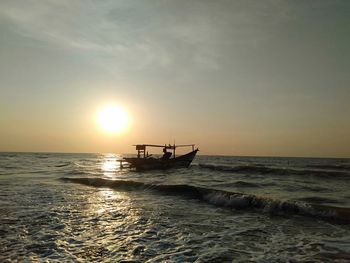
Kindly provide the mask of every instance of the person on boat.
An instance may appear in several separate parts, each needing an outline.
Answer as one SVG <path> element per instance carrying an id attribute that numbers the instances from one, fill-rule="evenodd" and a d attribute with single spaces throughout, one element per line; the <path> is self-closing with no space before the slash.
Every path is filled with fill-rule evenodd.
<path id="1" fill-rule="evenodd" d="M 167 160 L 170 159 L 170 158 L 172 154 L 171 152 L 168 152 L 166 147 L 163 148 L 163 153 L 164 153 L 161 159 L 163 160 Z"/>

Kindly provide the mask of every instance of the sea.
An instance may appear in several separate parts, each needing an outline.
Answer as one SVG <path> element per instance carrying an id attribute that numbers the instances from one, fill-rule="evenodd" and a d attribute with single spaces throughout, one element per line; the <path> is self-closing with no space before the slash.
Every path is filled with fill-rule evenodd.
<path id="1" fill-rule="evenodd" d="M 350 262 L 350 159 L 255 157 L 197 156 L 189 168 L 140 172 L 121 169 L 118 161 L 124 156 L 117 154 L 12 153 L 0 153 L 0 262 L 242 262 Z"/>

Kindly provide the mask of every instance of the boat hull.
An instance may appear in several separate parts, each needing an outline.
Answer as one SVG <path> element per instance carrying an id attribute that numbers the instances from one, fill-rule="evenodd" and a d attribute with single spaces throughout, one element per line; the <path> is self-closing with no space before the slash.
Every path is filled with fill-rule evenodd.
<path id="1" fill-rule="evenodd" d="M 164 160 L 160 158 L 159 159 L 153 158 L 139 158 L 135 157 L 125 158 L 123 160 L 128 163 L 130 164 L 130 168 L 134 168 L 137 170 L 142 171 L 149 170 L 162 169 L 181 168 L 185 168 L 189 167 L 195 156 L 198 151 L 198 149 L 184 155 L 182 155 L 178 157 L 165 160 Z"/>

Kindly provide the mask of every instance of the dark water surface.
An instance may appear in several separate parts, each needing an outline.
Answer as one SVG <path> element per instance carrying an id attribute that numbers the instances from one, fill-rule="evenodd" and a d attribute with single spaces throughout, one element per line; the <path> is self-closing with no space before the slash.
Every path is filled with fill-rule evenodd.
<path id="1" fill-rule="evenodd" d="M 121 262 L 295 262 L 350 262 L 350 159 L 267 158 L 198 156 L 189 169 L 138 173 L 119 169 L 118 160 L 122 155 L 110 154 L 55 154 L 33 153 L 0 153 L 0 261 L 49 261 L 64 262 L 68 261 Z"/>

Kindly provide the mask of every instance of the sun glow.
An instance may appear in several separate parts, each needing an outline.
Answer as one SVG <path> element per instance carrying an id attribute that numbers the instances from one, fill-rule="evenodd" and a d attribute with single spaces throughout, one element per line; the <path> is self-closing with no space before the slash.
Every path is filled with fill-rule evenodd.
<path id="1" fill-rule="evenodd" d="M 98 123 L 100 128 L 104 131 L 108 133 L 113 134 L 119 133 L 126 129 L 128 125 L 129 119 L 129 118 L 126 112 L 122 108 L 117 106 L 118 105 L 110 105 L 103 107 L 99 112 L 97 118 Z"/>

